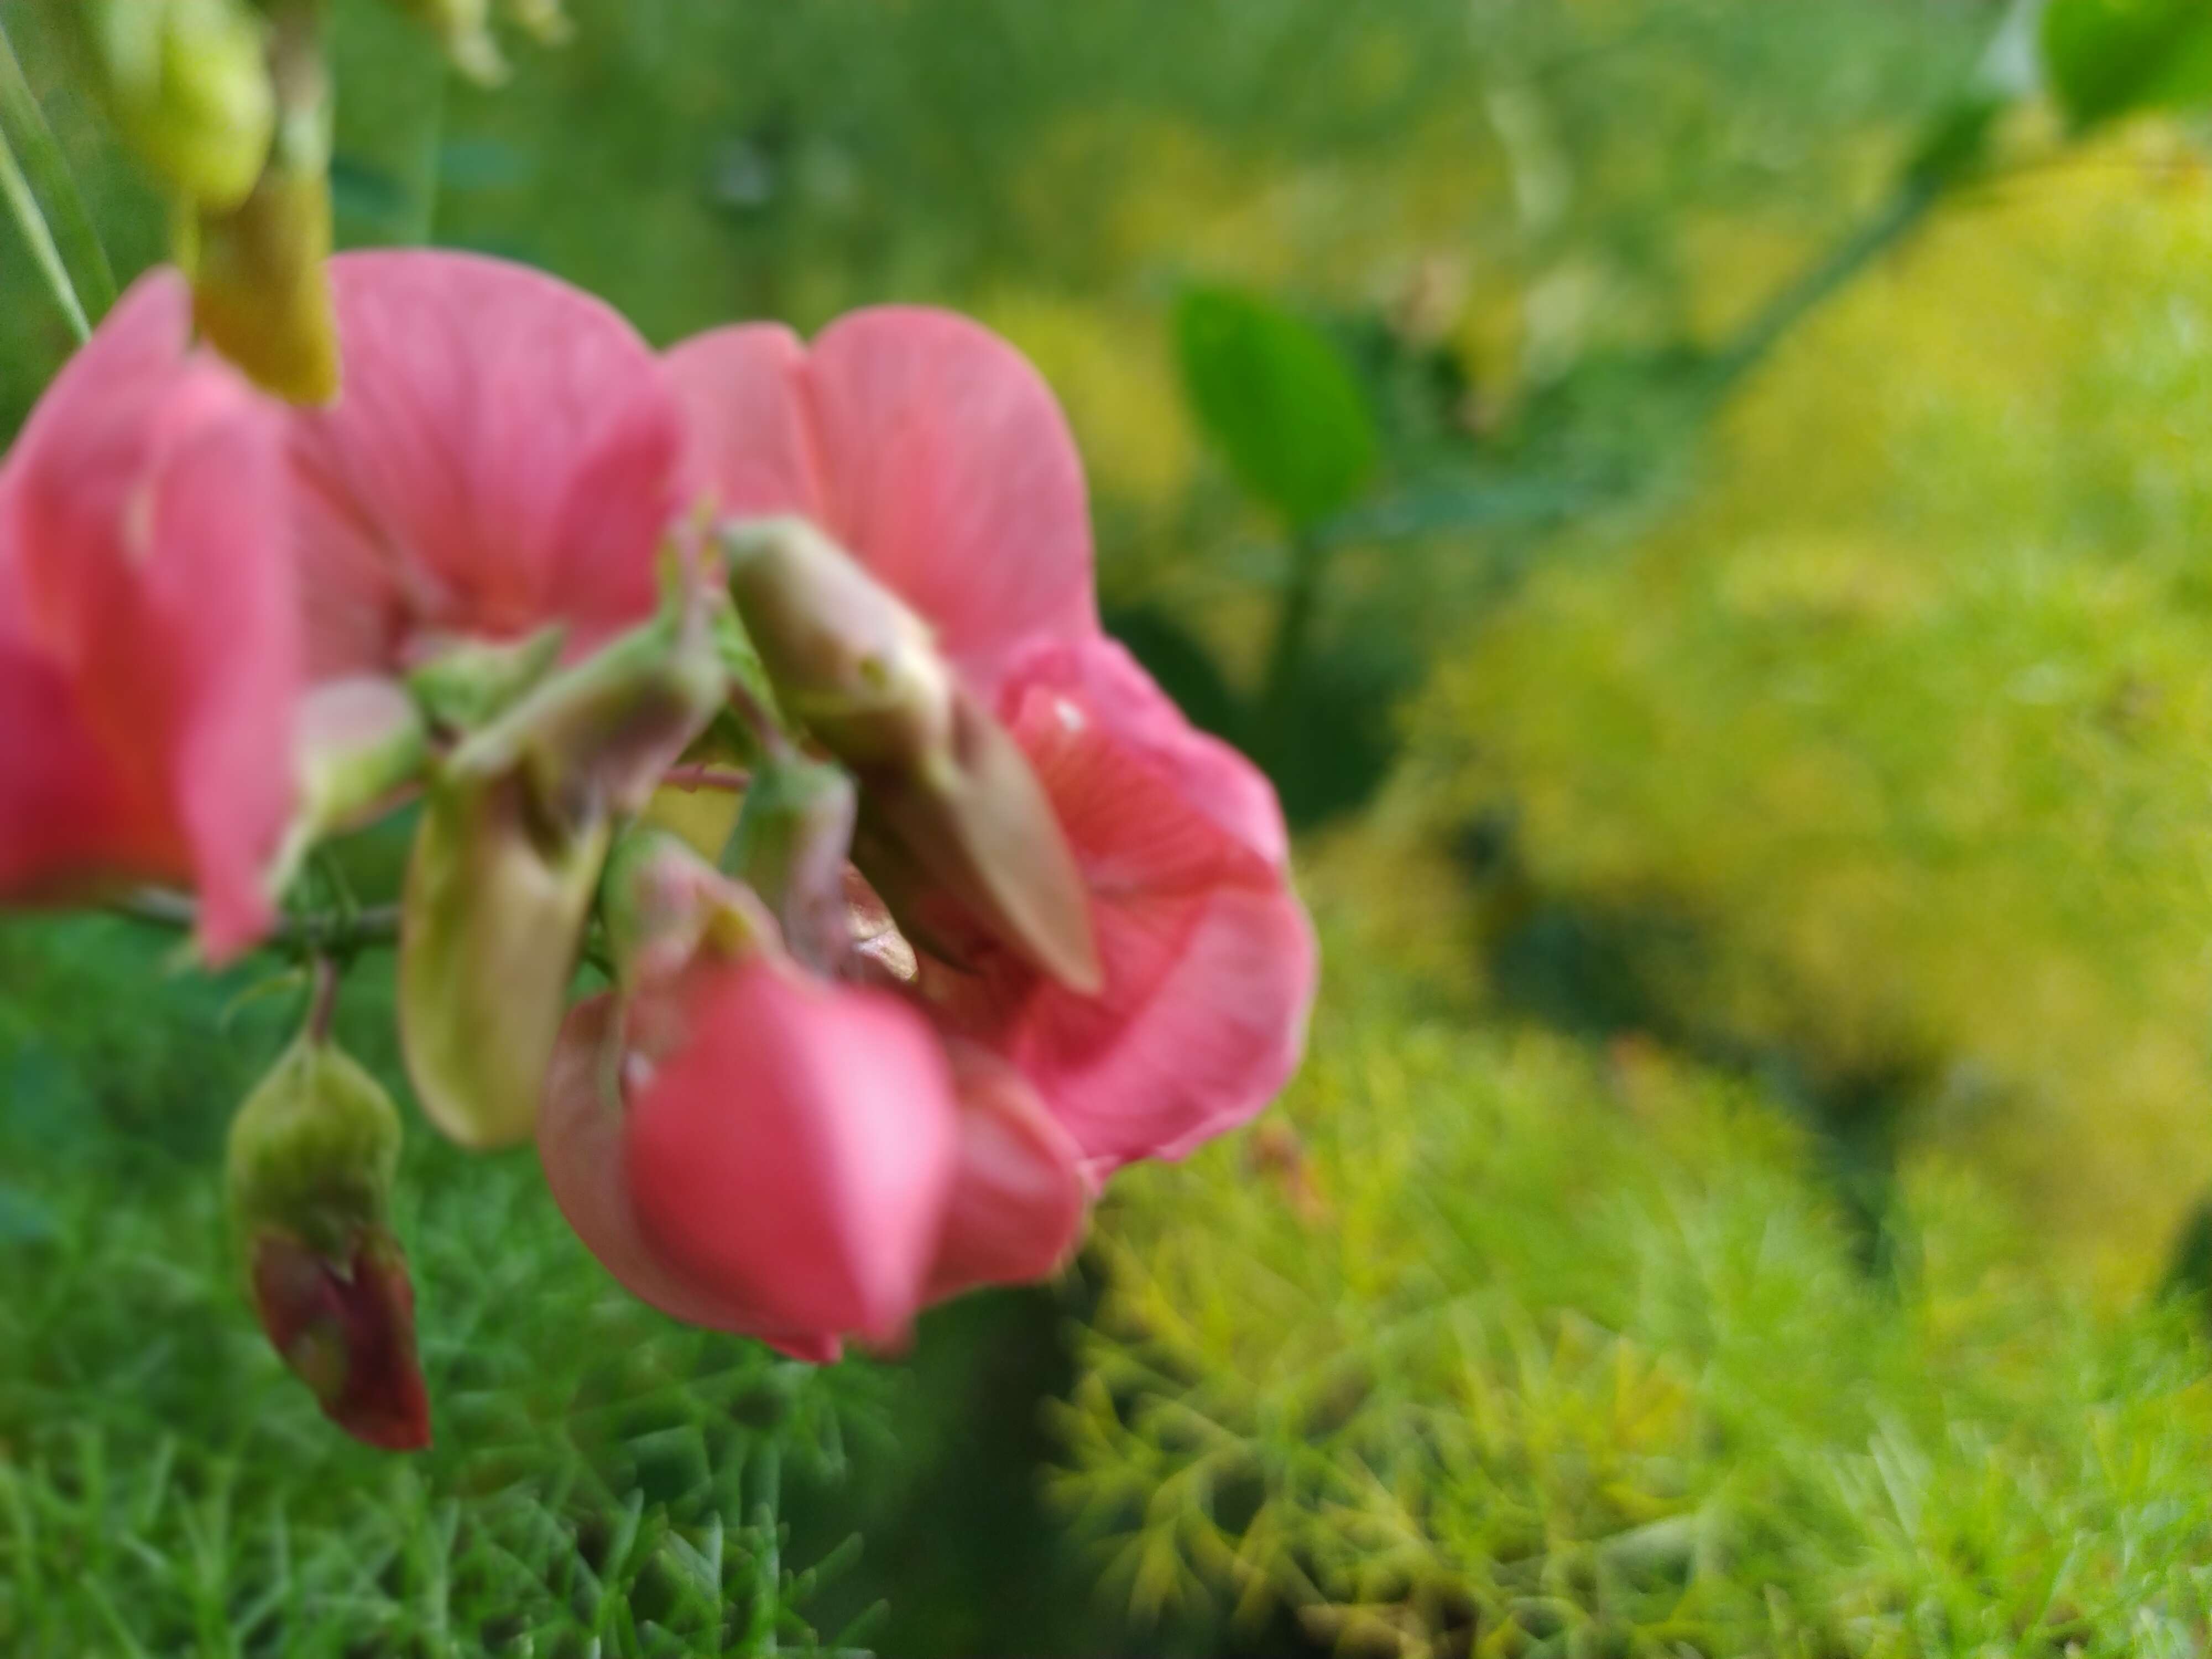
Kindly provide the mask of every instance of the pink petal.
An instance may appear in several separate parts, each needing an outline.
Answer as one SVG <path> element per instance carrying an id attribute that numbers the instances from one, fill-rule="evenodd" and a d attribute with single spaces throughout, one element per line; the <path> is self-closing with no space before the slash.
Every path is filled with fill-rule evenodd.
<path id="1" fill-rule="evenodd" d="M 1261 1110 L 1288 1080 L 1300 1055 L 1318 967 L 1311 928 L 1279 866 L 1279 816 L 1258 809 L 1267 787 L 1243 758 L 1166 717 L 1164 699 L 1137 697 L 1127 677 L 1138 672 L 1109 643 L 1032 656 L 1006 690 L 1001 709 L 1045 786 L 1090 889 L 1106 984 L 1097 998 L 1081 997 L 995 955 L 974 975 L 933 967 L 927 983 L 949 1024 L 1000 1051 L 1029 1077 L 1099 1174 L 1142 1157 L 1176 1158 Z"/>
<path id="2" fill-rule="evenodd" d="M 1028 1082 L 1009 1063 L 975 1044 L 957 1041 L 947 1045 L 960 1109 L 957 1158 L 945 1229 L 932 1270 L 927 1296 L 933 1302 L 978 1285 L 1025 1283 L 1047 1278 L 1061 1268 L 1080 1240 L 1091 1195 L 1080 1149 L 1053 1118 Z"/>
<path id="3" fill-rule="evenodd" d="M 684 1322 L 758 1337 L 791 1356 L 817 1364 L 839 1358 L 841 1346 L 835 1333 L 780 1330 L 771 1322 L 680 1273 L 664 1262 L 647 1243 L 633 1205 L 628 1180 L 622 1103 L 604 1087 L 603 1052 L 617 1006 L 611 994 L 591 999 L 571 1010 L 550 1066 L 538 1133 L 542 1166 L 556 1203 L 580 1238 L 617 1280 L 641 1300 Z"/>
<path id="4" fill-rule="evenodd" d="M 131 872 L 142 877 L 182 881 L 189 877 L 188 859 L 164 824 L 158 804 L 134 799 L 85 723 L 66 679 L 51 665 L 0 641 L 0 897 L 14 902 L 68 901 L 97 887 L 102 875 Z"/>
<path id="5" fill-rule="evenodd" d="M 955 1118 L 945 1058 L 924 1019 L 895 995 L 805 980 L 757 956 L 702 975 L 686 994 L 690 1037 L 632 1097 L 627 1128 L 629 1186 L 644 1233 L 664 1261 L 787 1328 L 854 1332 L 877 1342 L 897 1339 L 920 1304 L 953 1171 Z"/>
<path id="6" fill-rule="evenodd" d="M 1288 830 L 1278 797 L 1265 775 L 1231 745 L 1192 726 L 1176 706 L 1119 642 L 1103 638 L 1073 643 L 1048 638 L 1031 641 L 1014 658 L 1009 679 L 1021 689 L 1015 695 L 1030 698 L 1047 692 L 1072 699 L 1169 778 L 1175 793 L 1279 871 L 1288 864 Z"/>
<path id="7" fill-rule="evenodd" d="M 282 414 L 216 357 L 188 349 L 189 298 L 179 276 L 162 271 L 139 282 L 42 399 L 8 464 L 0 526 L 18 640 L 64 678 L 84 728 L 145 818 L 166 821 L 186 848 L 202 902 L 202 945 L 222 956 L 251 942 L 271 918 L 262 877 L 293 801 L 293 722 L 302 662 L 296 577 L 284 542 Z"/>
<path id="8" fill-rule="evenodd" d="M 691 494 L 712 498 L 720 512 L 734 516 L 802 515 L 827 528 L 832 515 L 813 414 L 806 348 L 797 335 L 780 324 L 726 326 L 683 342 L 665 354 L 663 365 L 687 419 L 685 475 Z"/>
<path id="9" fill-rule="evenodd" d="M 859 311 L 831 325 L 807 354 L 785 330 L 752 326 L 715 331 L 677 347 L 666 364 L 693 423 L 692 467 L 732 514 L 799 513 L 812 518 L 937 629 L 944 648 L 987 699 L 994 697 L 1013 650 L 1032 635 L 1084 639 L 1097 633 L 1087 495 L 1079 454 L 1050 389 L 1018 351 L 985 329 L 953 313 L 907 307 Z"/>
<path id="10" fill-rule="evenodd" d="M 648 614 L 656 599 L 655 555 L 678 506 L 675 471 L 682 445 L 681 419 L 645 343 L 617 313 L 591 296 L 527 268 L 467 254 L 411 251 L 345 254 L 331 262 L 343 350 L 343 392 L 333 408 L 298 416 L 292 453 L 300 488 L 299 535 L 308 570 L 312 660 L 317 678 L 391 665 L 412 635 L 447 633 L 511 639 L 561 622 L 578 652 Z"/>

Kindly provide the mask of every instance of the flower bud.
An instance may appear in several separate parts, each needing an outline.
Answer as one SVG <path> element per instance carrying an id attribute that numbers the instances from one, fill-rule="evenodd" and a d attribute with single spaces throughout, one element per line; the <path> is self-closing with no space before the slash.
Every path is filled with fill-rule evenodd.
<path id="1" fill-rule="evenodd" d="M 264 389 L 298 404 L 324 404 L 336 398 L 339 381 L 339 355 L 333 301 L 324 265 L 331 246 L 331 205 L 327 173 L 321 165 L 301 167 L 274 159 L 243 203 L 228 211 L 201 214 L 185 263 L 192 280 L 194 322 L 210 343 Z"/>
<path id="2" fill-rule="evenodd" d="M 392 1103 L 368 1074 L 331 1043 L 309 1035 L 288 1052 L 242 1107 L 230 1131 L 228 1160 L 228 1202 L 258 1320 L 288 1367 L 313 1390 L 325 1414 L 358 1440 L 386 1449 L 417 1449 L 429 1443 L 428 1402 L 416 1358 L 411 1285 L 388 1220 L 389 1197 L 398 1153 L 401 1125 Z"/>
<path id="3" fill-rule="evenodd" d="M 854 1333 L 877 1343 L 898 1340 L 921 1302 L 953 1171 L 956 1130 L 946 1062 L 919 1012 L 890 994 L 816 981 L 763 951 L 702 966 L 669 990 L 666 1018 L 684 1040 L 625 1085 L 624 1179 L 642 1237 L 672 1274 L 758 1314 L 765 1330 Z"/>
<path id="4" fill-rule="evenodd" d="M 132 148 L 171 188 L 213 211 L 227 211 L 241 204 L 260 176 L 276 131 L 276 110 L 261 20 L 246 0 L 96 0 L 86 20 L 115 120 Z"/>
<path id="5" fill-rule="evenodd" d="M 723 701 L 726 682 L 708 623 L 680 570 L 671 568 L 665 599 L 657 617 L 608 642 L 592 655 L 538 682 L 487 725 L 470 734 L 451 754 L 448 769 L 454 777 L 487 778 L 521 770 L 532 779 L 536 796 L 558 819 L 581 823 L 613 812 L 635 813 L 645 805 L 665 771 L 698 737 Z"/>
<path id="6" fill-rule="evenodd" d="M 857 768 L 917 765 L 950 740 L 953 680 L 924 623 L 842 550 L 803 520 L 779 519 L 738 523 L 723 532 L 731 595 L 784 707 L 841 759 Z"/>
<path id="7" fill-rule="evenodd" d="M 447 730 L 466 732 L 487 725 L 545 679 L 560 659 L 567 630 L 555 624 L 516 641 L 497 642 L 471 639 L 440 640 L 413 654 L 407 674 L 408 690 L 432 720 Z"/>
<path id="8" fill-rule="evenodd" d="M 442 1132 L 465 1147 L 488 1150 L 528 1139 L 611 834 L 604 815 L 578 823 L 548 813 L 525 773 L 448 779 L 428 792 L 405 881 L 398 961 L 399 1029 L 407 1069 L 426 1113 Z"/>
<path id="9" fill-rule="evenodd" d="M 1048 797 L 1019 745 L 963 688 L 955 695 L 953 740 L 912 772 L 872 771 L 863 775 L 862 829 L 855 859 L 914 938 L 941 941 L 947 934 L 940 912 L 948 901 L 957 914 L 950 921 L 978 924 L 1040 970 L 1082 994 L 1096 994 L 1103 979 L 1091 925 L 1088 891 Z"/>
<path id="10" fill-rule="evenodd" d="M 857 811 L 852 780 L 837 767 L 793 757 L 758 768 L 748 790 L 730 858 L 738 874 L 768 902 L 779 921 L 787 949 L 801 963 L 819 974 L 840 972 L 854 943 L 845 879 Z"/>
<path id="11" fill-rule="evenodd" d="M 1078 991 L 1095 991 L 1101 976 L 1085 887 L 1049 803 L 1018 744 L 956 678 L 918 617 L 835 544 L 802 520 L 780 519 L 737 524 L 723 532 L 732 599 L 785 707 L 860 778 L 865 839 L 860 863 L 902 920 L 925 934 L 933 931 L 923 905 L 941 896 L 1035 965 Z"/>

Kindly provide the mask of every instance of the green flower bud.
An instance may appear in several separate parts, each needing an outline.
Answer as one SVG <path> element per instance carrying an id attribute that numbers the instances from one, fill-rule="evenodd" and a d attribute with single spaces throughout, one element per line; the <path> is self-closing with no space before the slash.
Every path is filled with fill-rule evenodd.
<path id="1" fill-rule="evenodd" d="M 861 827 L 854 859 L 913 939 L 933 943 L 940 935 L 928 918 L 945 901 L 1039 969 L 1082 994 L 1095 994 L 1104 982 L 1091 925 L 1087 888 L 1042 785 L 1014 738 L 963 689 L 955 694 L 953 739 L 912 770 L 878 769 L 862 773 Z"/>
<path id="2" fill-rule="evenodd" d="M 325 1414 L 356 1438 L 386 1449 L 418 1449 L 430 1440 L 428 1400 L 416 1358 L 411 1285 L 387 1216 L 401 1134 L 398 1113 L 372 1077 L 328 1042 L 309 1035 L 295 1044 L 241 1108 L 230 1131 L 227 1168 L 228 1203 L 258 1317 L 285 1364 L 313 1389 Z"/>
<path id="3" fill-rule="evenodd" d="M 917 765 L 951 741 L 954 680 L 925 623 L 841 549 L 803 520 L 777 519 L 740 523 L 723 532 L 731 596 L 782 706 L 842 760 L 857 768 Z"/>
<path id="4" fill-rule="evenodd" d="M 192 281 L 195 323 L 206 339 L 259 386 L 291 403 L 313 405 L 330 403 L 338 392 L 340 365 L 334 304 L 324 264 L 331 247 L 331 208 L 327 172 L 319 165 L 304 170 L 274 159 L 244 202 L 228 211 L 200 214 L 183 251 L 183 261 Z"/>
<path id="5" fill-rule="evenodd" d="M 608 643 L 590 657 L 543 678 L 484 726 L 469 733 L 450 757 L 447 770 L 455 778 L 485 778 L 526 771 L 541 801 L 562 817 L 580 822 L 612 811 L 629 813 L 641 810 L 665 771 L 702 732 L 723 702 L 726 684 L 708 619 L 680 569 L 671 566 L 667 592 L 659 615 Z"/>
<path id="6" fill-rule="evenodd" d="M 783 706 L 854 774 L 860 786 L 861 866 L 914 939 L 930 938 L 929 906 L 945 900 L 1053 977 L 1087 994 L 1102 984 L 1086 890 L 1050 804 L 1018 744 L 959 682 L 921 619 L 843 551 L 804 520 L 781 519 L 736 524 L 722 532 L 732 599 Z"/>
<path id="7" fill-rule="evenodd" d="M 567 630 L 555 624 L 516 641 L 502 643 L 463 639 L 428 650 L 408 672 L 408 690 L 433 720 L 447 730 L 465 732 L 478 729 L 509 708 L 548 677 L 560 659 Z"/>
<path id="8" fill-rule="evenodd" d="M 845 880 L 856 820 L 856 797 L 852 780 L 840 768 L 792 756 L 757 769 L 746 793 L 730 859 L 731 868 L 769 904 L 781 927 L 786 946 L 796 959 L 818 973 L 839 972 L 854 946 L 854 932 Z"/>
<path id="9" fill-rule="evenodd" d="M 486 777 L 460 776 L 436 784 L 426 798 L 404 886 L 398 960 L 399 1030 L 408 1073 L 427 1115 L 441 1131 L 464 1146 L 488 1150 L 528 1139 L 611 833 L 604 813 L 580 821 L 550 811 L 522 771 Z"/>
<path id="10" fill-rule="evenodd" d="M 91 42 L 106 78 L 108 103 L 125 138 L 149 167 L 179 193 L 219 213 L 243 203 L 262 173 L 276 126 L 276 99 L 269 68 L 264 23 L 247 0 L 95 0 L 87 15 Z"/>

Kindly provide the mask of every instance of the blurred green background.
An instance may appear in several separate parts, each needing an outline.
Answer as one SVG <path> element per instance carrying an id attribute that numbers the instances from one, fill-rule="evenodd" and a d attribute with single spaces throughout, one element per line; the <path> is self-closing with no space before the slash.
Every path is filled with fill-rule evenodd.
<path id="1" fill-rule="evenodd" d="M 739 316 L 819 324 L 884 299 L 961 306 L 1030 351 L 1066 403 L 1090 465 L 1109 619 L 1200 721 L 1250 749 L 1284 788 L 1328 957 L 1310 1064 L 1279 1113 L 1186 1164 L 1124 1176 L 1066 1284 L 941 1310 L 905 1356 L 812 1372 L 630 1305 L 562 1231 L 526 1156 L 471 1162 L 415 1133 L 408 1217 L 441 1444 L 406 1464 L 342 1444 L 260 1346 L 221 1237 L 216 1153 L 228 1113 L 283 1042 L 297 988 L 173 972 L 167 942 L 105 919 L 0 926 L 0 1641 L 23 1654 L 637 1654 L 867 1650 L 890 1656 L 2187 1655 L 2211 1642 L 2212 931 L 2212 179 L 2188 111 L 2089 122 L 2087 94 L 2185 58 L 2184 30 L 2095 58 L 2059 99 L 1983 97 L 2005 7 L 1966 0 L 572 0 L 577 36 L 489 93 L 449 80 L 428 43 L 379 3 L 337 7 L 341 239 L 472 246 L 541 264 L 611 299 L 657 343 Z M 160 258 L 163 228 L 28 0 L 0 6 L 122 269 Z M 69 343 L 14 242 L 0 249 L 0 404 L 20 419 Z M 398 1086 L 374 977 L 347 1005 L 349 1039 Z M 2082 0 L 2072 15 L 2172 21 L 2191 8 Z"/>

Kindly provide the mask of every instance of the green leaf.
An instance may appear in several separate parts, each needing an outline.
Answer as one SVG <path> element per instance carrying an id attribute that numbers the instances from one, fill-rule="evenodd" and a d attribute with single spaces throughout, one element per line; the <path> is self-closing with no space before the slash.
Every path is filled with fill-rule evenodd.
<path id="1" fill-rule="evenodd" d="M 1195 289 L 1182 296 L 1176 319 L 1176 342 L 1187 394 L 1204 427 L 1243 483 L 1297 527 L 1308 526 L 1347 506 L 1374 469 L 1378 445 L 1374 419 L 1348 367 L 1326 337 L 1309 324 L 1262 299 L 1228 289 Z"/>
<path id="2" fill-rule="evenodd" d="M 2042 55 L 2051 88 L 2078 131 L 2124 115 L 2153 109 L 2183 107 L 2212 101 L 2212 6 L 2204 0 L 2051 0 L 2042 23 Z"/>

